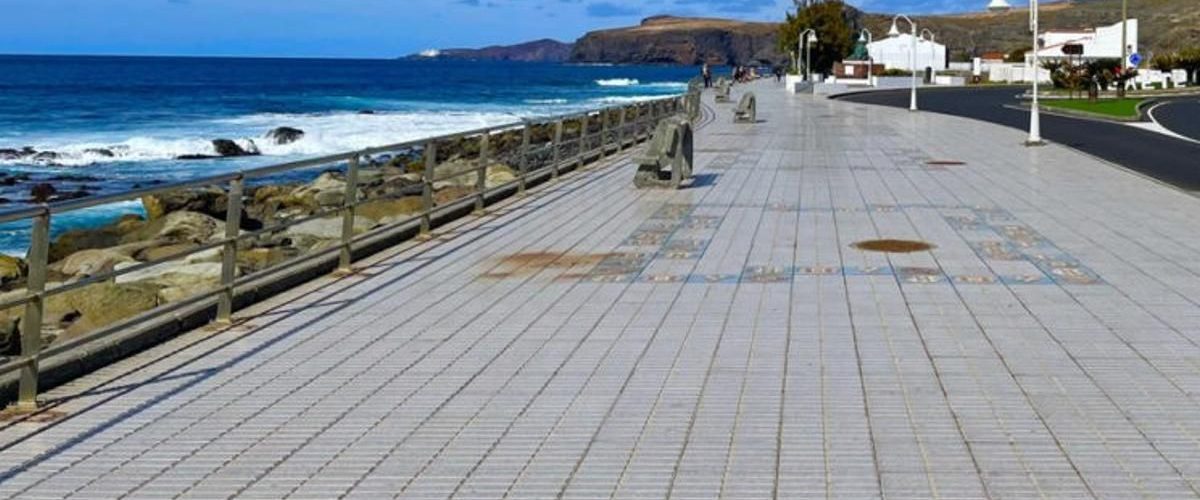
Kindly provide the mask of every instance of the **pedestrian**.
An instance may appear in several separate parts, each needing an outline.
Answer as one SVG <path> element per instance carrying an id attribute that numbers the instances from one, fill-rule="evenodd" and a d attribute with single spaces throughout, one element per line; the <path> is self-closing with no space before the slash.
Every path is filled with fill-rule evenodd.
<path id="1" fill-rule="evenodd" d="M 705 88 L 712 88 L 712 77 L 710 65 L 707 62 L 703 64 L 702 73 Z"/>

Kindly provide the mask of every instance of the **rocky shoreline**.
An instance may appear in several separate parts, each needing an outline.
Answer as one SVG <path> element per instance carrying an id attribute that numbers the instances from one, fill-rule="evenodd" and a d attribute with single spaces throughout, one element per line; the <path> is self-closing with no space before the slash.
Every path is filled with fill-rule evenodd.
<path id="1" fill-rule="evenodd" d="M 60 340 L 75 338 L 157 307 L 214 290 L 220 283 L 222 248 L 190 253 L 224 239 L 229 192 L 223 187 L 170 191 L 140 198 L 146 216 L 126 215 L 102 227 L 69 231 L 55 237 L 49 248 L 48 289 L 135 266 L 154 265 L 107 280 L 47 298 L 42 333 L 44 346 Z M 248 185 L 243 194 L 241 231 L 252 232 L 299 220 L 312 219 L 241 240 L 237 254 L 237 274 L 242 275 L 261 272 L 297 257 L 339 245 L 342 232 L 341 208 L 346 196 L 346 166 L 313 172 L 309 181 Z M 358 175 L 358 205 L 353 228 L 356 235 L 409 219 L 424 210 L 421 196 L 426 158 L 422 147 L 362 159 Z M 438 161 L 431 178 L 435 205 L 442 205 L 474 195 L 480 160 L 480 136 L 440 140 L 434 144 Z M 522 131 L 515 129 L 491 135 L 485 181 L 489 189 L 518 180 Z M 16 299 L 25 294 L 28 264 L 18 257 L 0 256 L 0 303 Z M 0 357 L 19 354 L 23 306 L 0 311 Z M 530 171 L 549 165 L 553 155 L 546 146 L 553 140 L 553 123 L 532 124 L 527 167 Z M 31 193 L 31 200 L 56 201 L 63 199 L 52 184 L 45 184 L 39 195 Z M 563 121 L 564 142 L 580 137 L 581 120 Z M 588 123 L 589 149 L 598 147 L 601 124 L 594 116 Z M 571 158 L 579 152 L 579 141 L 564 146 L 560 158 Z M 648 111 L 647 105 L 626 107 L 628 121 Z M 302 130 L 282 130 L 276 140 L 298 137 Z M 608 120 L 617 124 L 621 112 L 614 110 Z"/>

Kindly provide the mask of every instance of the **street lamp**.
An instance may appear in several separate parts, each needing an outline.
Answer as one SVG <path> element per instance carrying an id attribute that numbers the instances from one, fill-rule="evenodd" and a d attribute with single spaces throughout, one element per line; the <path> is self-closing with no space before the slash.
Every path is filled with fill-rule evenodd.
<path id="1" fill-rule="evenodd" d="M 1122 62 L 1120 67 L 1122 68 L 1122 76 L 1129 68 L 1129 49 L 1127 31 L 1128 17 L 1127 0 L 1122 0 L 1122 39 L 1121 43 L 1122 47 Z M 1120 90 L 1120 97 L 1124 97 L 1127 89 L 1126 86 L 1129 80 L 1126 80 L 1121 83 Z"/>
<path id="2" fill-rule="evenodd" d="M 936 65 L 937 60 L 936 45 L 936 35 L 931 31 L 927 29 L 922 29 L 921 34 L 921 38 L 924 39 L 928 34 L 928 40 L 931 45 L 931 58 L 930 63 L 931 73 L 930 84 L 936 84 Z"/>
<path id="3" fill-rule="evenodd" d="M 1039 76 L 1039 50 L 1040 46 L 1038 25 L 1039 17 L 1039 0 L 1030 0 L 1030 28 L 1033 38 L 1033 53 L 1032 60 L 1033 82 L 1033 94 L 1031 106 L 1029 137 L 1025 145 L 1032 146 L 1044 145 L 1040 132 Z M 988 7 L 989 9 L 1008 8 L 1007 0 L 992 0 Z"/>
<path id="4" fill-rule="evenodd" d="M 804 55 L 805 53 L 805 81 L 811 81 L 811 45 L 817 43 L 818 39 L 815 29 L 809 28 L 800 33 L 798 43 L 801 44 L 799 48 Z"/>
<path id="5" fill-rule="evenodd" d="M 873 43 L 873 35 L 869 30 L 864 28 L 860 33 L 859 41 L 863 43 L 867 44 L 868 66 L 868 73 L 867 78 L 868 82 L 868 86 L 872 87 L 874 86 L 873 77 L 873 56 L 871 55 L 869 46 Z"/>
<path id="6" fill-rule="evenodd" d="M 889 31 L 889 36 L 899 36 L 900 32 L 897 24 L 899 19 L 903 18 L 910 24 L 911 28 L 912 42 L 910 52 L 911 88 L 910 111 L 917 111 L 917 90 L 916 67 L 916 56 L 915 54 L 917 46 L 918 28 L 915 22 L 907 16 L 902 14 L 898 14 L 893 18 L 893 22 Z"/>

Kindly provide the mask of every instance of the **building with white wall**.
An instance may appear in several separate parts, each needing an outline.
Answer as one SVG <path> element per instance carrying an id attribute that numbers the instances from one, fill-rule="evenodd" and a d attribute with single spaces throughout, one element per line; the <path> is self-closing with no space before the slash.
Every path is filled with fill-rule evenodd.
<path id="1" fill-rule="evenodd" d="M 1103 59 L 1107 58 L 1120 59 L 1122 55 L 1121 43 L 1122 37 L 1122 22 L 1111 25 L 1091 29 L 1069 30 L 1049 30 L 1042 33 L 1040 39 L 1042 48 L 1038 52 L 1038 56 L 1043 59 L 1062 59 L 1068 57 L 1063 51 L 1065 46 L 1077 44 L 1083 46 L 1083 56 L 1074 56 L 1087 60 Z M 1127 27 L 1127 41 L 1129 45 L 1129 54 L 1137 53 L 1138 49 L 1138 19 L 1129 19 Z M 1031 53 L 1026 56 L 1031 59 Z"/>
<path id="2" fill-rule="evenodd" d="M 896 69 L 912 71 L 910 56 L 913 35 L 909 34 L 901 34 L 899 35 L 876 41 L 867 45 L 868 52 L 875 62 L 889 69 Z M 938 70 L 946 70 L 947 56 L 947 50 L 945 45 L 918 39 L 916 50 L 916 71 L 924 71 L 926 67 Z"/>

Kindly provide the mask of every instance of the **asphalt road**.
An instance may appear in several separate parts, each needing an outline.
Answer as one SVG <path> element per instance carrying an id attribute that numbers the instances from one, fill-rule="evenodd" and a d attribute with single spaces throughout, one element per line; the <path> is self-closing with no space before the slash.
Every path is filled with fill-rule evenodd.
<path id="1" fill-rule="evenodd" d="M 1115 123 L 1042 114 L 1042 134 L 1045 139 L 1080 150 L 1188 191 L 1200 191 L 1200 144 Z M 1004 106 L 1018 104 L 1016 97 L 1023 89 L 1015 87 L 986 88 L 925 89 L 919 90 L 919 107 L 923 110 L 982 120 L 1022 130 L 1028 130 L 1029 112 Z M 847 95 L 839 98 L 847 101 L 907 108 L 909 103 L 909 89 L 881 91 Z M 1173 121 L 1188 121 L 1187 130 L 1197 131 L 1200 103 L 1192 101 L 1191 107 L 1180 105 L 1165 106 L 1155 117 L 1165 118 L 1170 114 Z"/>
<path id="2" fill-rule="evenodd" d="M 1200 141 L 1200 99 L 1190 98 L 1161 103 L 1154 106 L 1150 112 L 1153 119 L 1166 128 L 1178 134 L 1195 140 Z"/>

